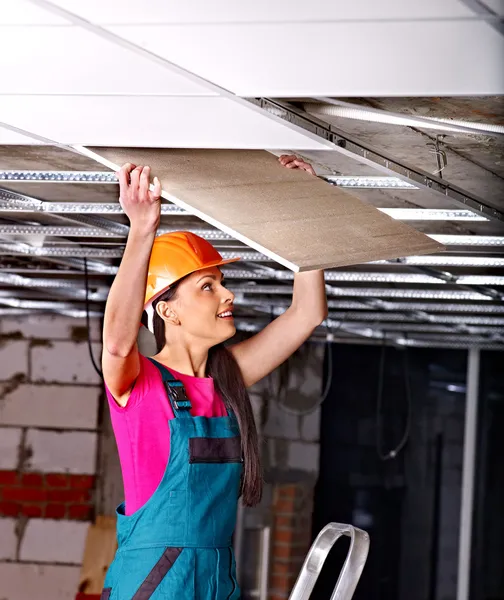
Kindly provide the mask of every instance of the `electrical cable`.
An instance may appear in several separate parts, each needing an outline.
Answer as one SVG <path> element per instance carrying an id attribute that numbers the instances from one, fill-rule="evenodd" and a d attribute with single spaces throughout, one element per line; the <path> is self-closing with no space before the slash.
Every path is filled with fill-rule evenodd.
<path id="1" fill-rule="evenodd" d="M 95 361 L 93 354 L 91 340 L 90 316 L 89 301 L 89 286 L 88 273 L 87 258 L 84 258 L 85 291 L 85 308 L 86 316 L 87 338 L 88 348 L 91 361 L 94 368 L 98 375 L 103 379 L 103 375 L 101 371 Z"/>
<path id="2" fill-rule="evenodd" d="M 384 381 L 386 344 L 386 339 L 384 336 L 380 359 L 377 394 L 376 411 L 376 447 L 379 458 L 384 461 L 396 458 L 407 442 L 409 438 L 411 426 L 412 408 L 411 391 L 409 377 L 409 370 L 408 351 L 406 347 L 403 350 L 403 371 L 405 390 L 405 394 L 407 405 L 407 413 L 406 422 L 403 434 L 397 446 L 385 454 L 382 449 L 382 404 Z"/>
<path id="3" fill-rule="evenodd" d="M 301 410 L 288 407 L 280 398 L 286 398 L 287 394 L 288 372 L 289 366 L 287 360 L 284 368 L 287 369 L 287 375 L 282 377 L 282 372 L 280 373 L 279 382 L 279 388 L 276 396 L 277 404 L 282 411 L 288 414 L 296 416 L 305 416 L 310 414 L 320 407 L 327 397 L 331 388 L 333 373 L 333 364 L 331 343 L 334 337 L 334 332 L 330 326 L 326 322 L 327 335 L 326 342 L 327 364 L 327 378 L 325 387 L 319 399 L 311 406 L 307 409 Z M 342 325 L 340 324 L 336 331 Z"/>

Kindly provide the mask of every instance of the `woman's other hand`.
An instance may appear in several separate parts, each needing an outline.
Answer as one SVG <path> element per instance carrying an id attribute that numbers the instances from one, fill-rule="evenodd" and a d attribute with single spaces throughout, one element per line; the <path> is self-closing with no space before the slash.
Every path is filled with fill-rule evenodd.
<path id="1" fill-rule="evenodd" d="M 161 185 L 157 177 L 154 178 L 154 191 L 149 191 L 150 177 L 150 166 L 136 166 L 130 163 L 126 163 L 117 174 L 119 179 L 120 191 L 119 201 L 125 213 L 128 217 L 130 221 L 132 229 L 145 234 L 150 233 L 155 233 L 159 225 L 160 217 L 160 207 Z"/>
<path id="2" fill-rule="evenodd" d="M 278 160 L 284 167 L 291 169 L 300 169 L 306 171 L 312 175 L 316 175 L 316 174 L 311 164 L 298 157 L 295 155 L 281 155 Z"/>

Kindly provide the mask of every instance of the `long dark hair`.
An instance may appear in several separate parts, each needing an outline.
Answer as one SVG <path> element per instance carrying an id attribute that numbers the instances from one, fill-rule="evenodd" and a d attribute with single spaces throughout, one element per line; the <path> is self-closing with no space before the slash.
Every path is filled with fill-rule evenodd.
<path id="1" fill-rule="evenodd" d="M 209 350 L 205 375 L 212 376 L 217 391 L 222 398 L 227 408 L 233 411 L 237 418 L 240 430 L 242 451 L 244 462 L 244 471 L 242 480 L 241 491 L 243 502 L 246 506 L 253 506 L 261 500 L 263 483 L 259 452 L 258 436 L 250 400 L 240 369 L 234 357 L 223 344 L 218 344 Z M 162 318 L 156 313 L 156 306 L 158 302 L 171 300 L 175 298 L 181 280 L 174 284 L 164 293 L 153 301 L 153 327 L 158 353 L 162 350 L 166 343 L 165 334 L 165 324 Z M 145 325 L 146 312 L 142 320 Z"/>

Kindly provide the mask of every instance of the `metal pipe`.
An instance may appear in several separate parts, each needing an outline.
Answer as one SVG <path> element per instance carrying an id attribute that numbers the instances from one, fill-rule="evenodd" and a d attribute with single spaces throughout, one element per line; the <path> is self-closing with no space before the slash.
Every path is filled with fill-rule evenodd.
<path id="1" fill-rule="evenodd" d="M 480 363 L 480 351 L 479 347 L 473 347 L 468 351 L 467 383 L 463 459 L 462 476 L 462 492 L 460 516 L 459 543 L 457 593 L 457 600 L 470 600 L 470 576 L 472 531 L 473 519 L 474 487 L 477 433 L 478 400 Z"/>

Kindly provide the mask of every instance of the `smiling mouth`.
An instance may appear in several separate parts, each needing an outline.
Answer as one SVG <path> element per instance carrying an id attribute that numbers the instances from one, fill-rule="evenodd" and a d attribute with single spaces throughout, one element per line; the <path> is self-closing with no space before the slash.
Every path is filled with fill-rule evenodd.
<path id="1" fill-rule="evenodd" d="M 225 312 L 218 314 L 218 318 L 223 319 L 233 319 L 233 315 L 232 311 L 225 311 Z"/>

